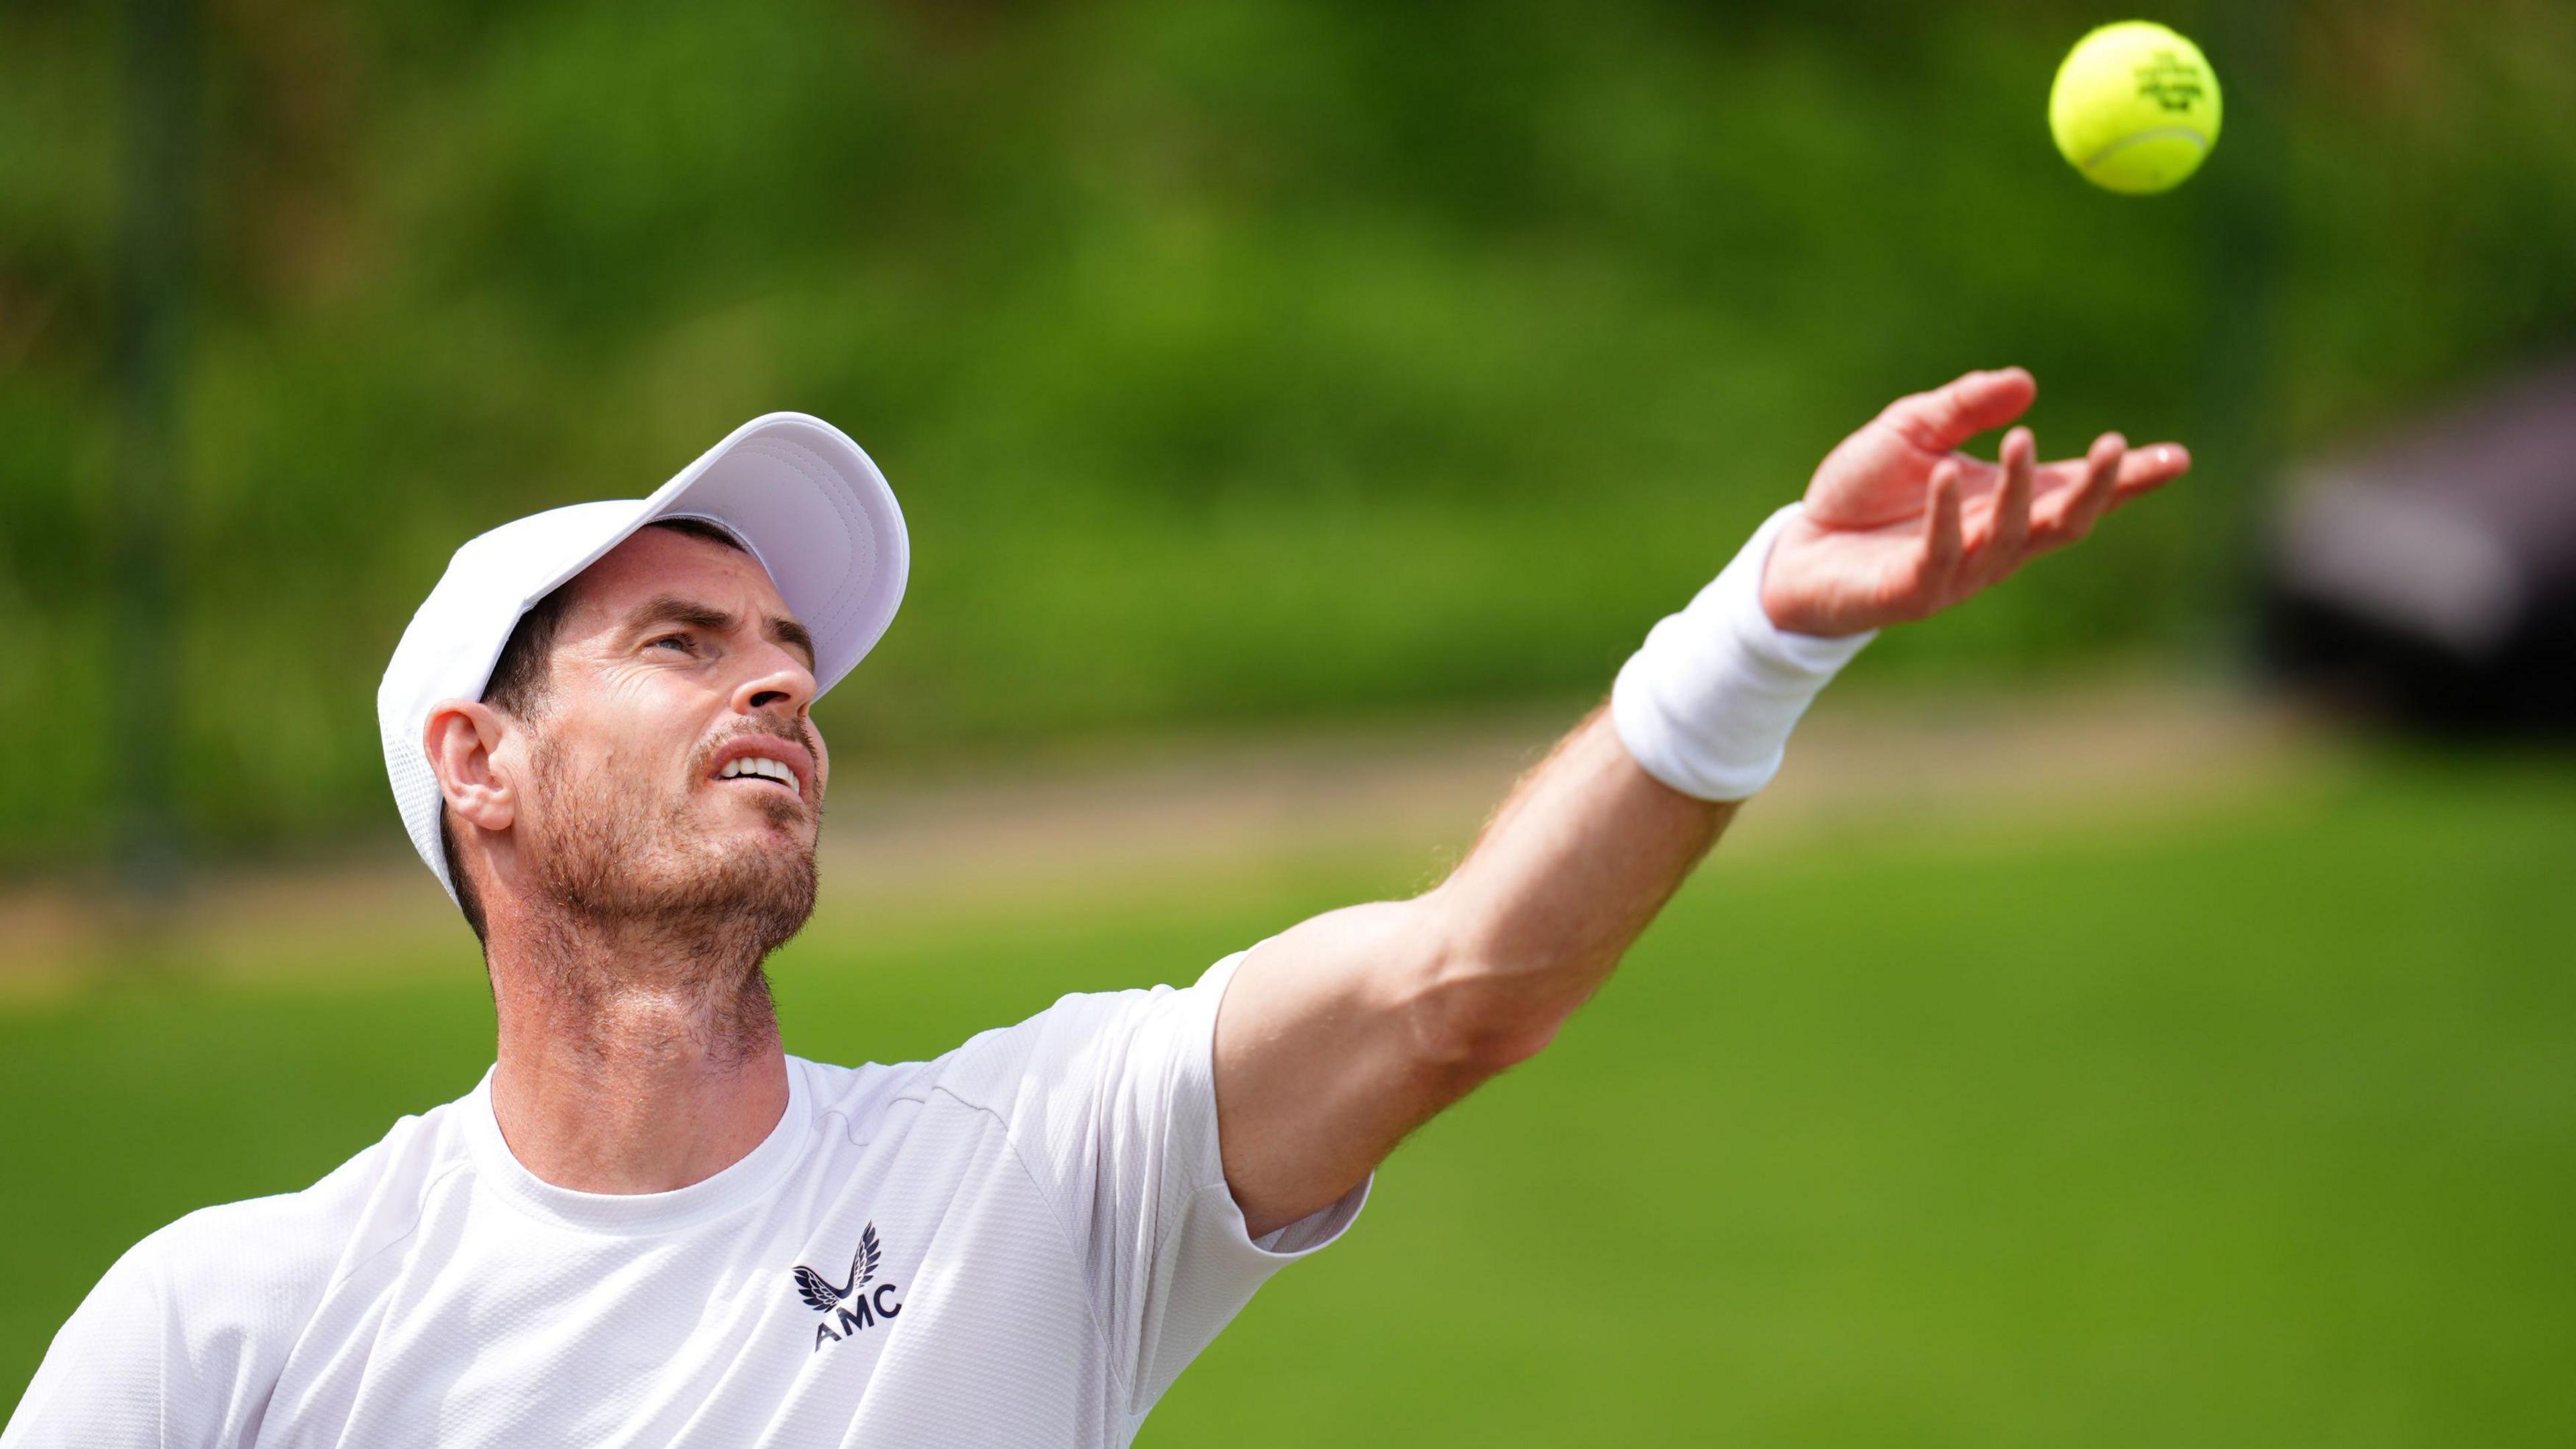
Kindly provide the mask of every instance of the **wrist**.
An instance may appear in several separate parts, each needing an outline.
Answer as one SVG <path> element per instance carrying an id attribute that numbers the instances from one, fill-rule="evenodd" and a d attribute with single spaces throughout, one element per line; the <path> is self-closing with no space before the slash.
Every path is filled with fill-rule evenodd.
<path id="1" fill-rule="evenodd" d="M 1679 792 L 1710 800 L 1741 800 L 1757 792 L 1778 770 L 1788 736 L 1817 693 L 1872 639 L 1876 631 L 1832 638 L 1781 630 L 1761 604 L 1762 580 L 1772 546 L 1781 532 L 1800 515 L 1795 503 L 1767 518 L 1725 569 L 1680 612 L 1659 621 L 1620 672 L 1611 697 L 1614 723 L 1631 756 L 1651 775 Z"/>

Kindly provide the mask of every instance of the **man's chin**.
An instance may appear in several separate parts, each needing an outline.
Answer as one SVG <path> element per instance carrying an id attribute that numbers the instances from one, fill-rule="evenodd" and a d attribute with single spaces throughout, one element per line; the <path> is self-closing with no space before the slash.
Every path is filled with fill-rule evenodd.
<path id="1" fill-rule="evenodd" d="M 675 814 L 669 822 L 671 837 L 686 840 L 690 851 L 784 851 L 793 848 L 810 849 L 815 840 L 814 817 L 801 800 L 777 790 L 772 798 L 700 799 L 691 808 Z"/>
<path id="2" fill-rule="evenodd" d="M 763 940 L 762 953 L 794 935 L 810 916 L 816 904 L 818 884 L 814 853 L 809 840 L 791 836 L 785 829 L 754 824 L 703 842 L 693 868 L 661 894 L 663 908 L 676 916 L 697 918 L 728 931 L 747 925 Z"/>
<path id="3" fill-rule="evenodd" d="M 732 812 L 705 833 L 709 839 L 723 843 L 727 849 L 782 855 L 811 854 L 818 840 L 814 818 L 800 803 L 781 806 L 772 805 L 756 811 L 747 809 Z"/>

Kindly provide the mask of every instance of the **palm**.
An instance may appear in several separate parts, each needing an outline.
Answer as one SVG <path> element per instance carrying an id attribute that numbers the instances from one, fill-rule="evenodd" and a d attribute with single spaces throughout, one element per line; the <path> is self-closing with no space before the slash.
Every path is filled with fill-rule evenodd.
<path id="1" fill-rule="evenodd" d="M 1817 469 L 1800 511 L 1775 541 L 1763 581 L 1762 603 L 1778 627 L 1798 633 L 1839 636 L 1926 616 L 1988 588 L 2038 554 L 2078 540 L 2110 509 L 2179 475 L 2190 462 L 2177 443 L 2130 451 L 2118 434 L 2102 435 L 2084 457 L 2039 465 L 2028 429 L 2008 433 L 1997 463 L 1956 451 L 1971 436 L 2009 423 L 2028 408 L 2036 388 L 2026 371 L 2008 369 L 1967 375 L 1938 390 L 1901 399 L 1836 447 Z"/>

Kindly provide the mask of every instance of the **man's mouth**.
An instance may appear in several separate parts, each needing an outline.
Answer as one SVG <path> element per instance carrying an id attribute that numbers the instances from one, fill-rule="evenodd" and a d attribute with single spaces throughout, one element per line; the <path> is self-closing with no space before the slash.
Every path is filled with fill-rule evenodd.
<path id="1" fill-rule="evenodd" d="M 745 780 L 775 784 L 793 793 L 801 793 L 799 784 L 792 769 L 783 762 L 766 757 L 745 755 L 728 761 L 717 774 L 720 780 Z"/>
<path id="2" fill-rule="evenodd" d="M 733 783 L 752 790 L 779 788 L 803 801 L 809 776 L 817 764 L 813 755 L 800 742 L 776 737 L 766 731 L 748 731 L 728 739 L 715 753 L 716 763 L 707 778 L 721 784 Z"/>

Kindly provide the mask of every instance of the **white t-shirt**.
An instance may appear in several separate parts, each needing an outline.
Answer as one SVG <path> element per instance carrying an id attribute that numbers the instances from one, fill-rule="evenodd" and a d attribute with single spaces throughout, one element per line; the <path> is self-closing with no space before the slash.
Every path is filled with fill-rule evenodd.
<path id="1" fill-rule="evenodd" d="M 1213 1021 L 1239 952 L 1187 988 L 1066 996 L 1045 1012 L 925 1063 L 845 1069 L 789 1058 L 786 1113 L 759 1147 L 712 1178 L 673 1192 L 625 1197 L 566 1191 L 534 1178 L 502 1142 L 485 1081 L 466 1097 L 397 1123 L 387 1136 L 305 1191 L 201 1210 L 151 1235 L 116 1263 L 58 1335 L 4 1433 L 0 1446 L 515 1446 L 1126 1445 L 1170 1383 L 1280 1266 L 1335 1239 L 1358 1214 L 1368 1188 L 1255 1243 L 1222 1176 L 1212 1081 Z"/>

